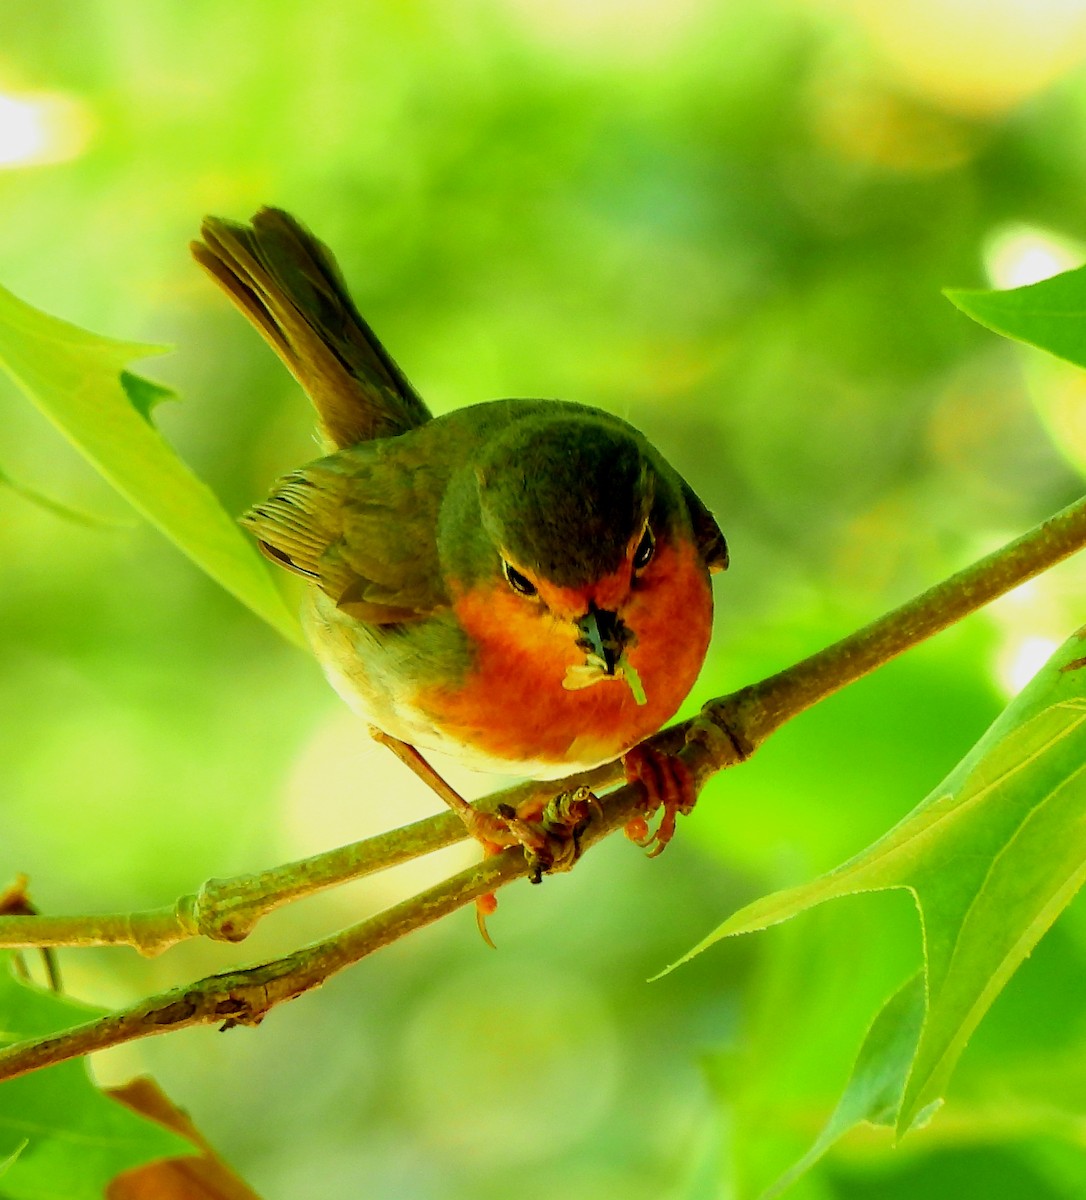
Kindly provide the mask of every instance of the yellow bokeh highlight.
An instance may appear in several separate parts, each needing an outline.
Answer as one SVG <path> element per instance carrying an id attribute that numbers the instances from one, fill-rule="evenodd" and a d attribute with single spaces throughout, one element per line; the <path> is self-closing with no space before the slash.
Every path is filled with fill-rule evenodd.
<path id="1" fill-rule="evenodd" d="M 871 77 L 843 78 L 829 63 L 812 90 L 811 121 L 819 142 L 839 159 L 901 172 L 924 174 L 953 169 L 972 157 L 974 140 L 970 130 L 937 111 L 923 107 L 911 98 L 889 91 Z"/>
<path id="2" fill-rule="evenodd" d="M 992 680 L 1008 700 L 1023 689 L 1081 622 L 1081 597 L 1086 580 L 1086 565 L 1074 558 L 1054 569 L 1023 584 L 986 607 L 984 615 L 996 633 L 996 644 L 989 665 Z"/>
<path id="3" fill-rule="evenodd" d="M 540 47 L 570 58 L 595 61 L 652 63 L 690 38 L 707 7 L 705 0 L 572 0 L 513 0 L 506 10 L 518 23 L 526 36 Z"/>
<path id="4" fill-rule="evenodd" d="M 56 93 L 42 92 L 20 94 L 0 93 L 0 168 L 16 168 L 64 162 L 77 157 L 85 151 L 91 140 L 93 123 L 85 105 L 76 98 Z"/>
<path id="5" fill-rule="evenodd" d="M 1086 477 L 1086 375 L 1081 368 L 1056 360 L 1046 360 L 1030 372 L 1031 393 L 1037 410 L 1054 444 L 1069 464 Z"/>
<path id="6" fill-rule="evenodd" d="M 1086 58 L 1086 2 L 1080 0 L 836 0 L 829 0 L 829 7 L 849 12 L 875 56 L 874 69 L 886 80 L 950 112 L 969 117 L 986 118 L 998 116 L 1057 82 Z"/>
<path id="7" fill-rule="evenodd" d="M 1001 649 L 996 661 L 996 677 L 1002 691 L 1010 698 L 1023 689 L 1056 651 L 1061 643 L 1052 638 L 1037 636 L 1026 636 L 1019 638 L 1010 638 Z"/>
<path id="8" fill-rule="evenodd" d="M 1001 289 L 1009 289 L 1029 285 L 1082 265 L 1086 257 L 1086 248 L 1074 240 L 1040 228 L 1024 224 L 1015 224 L 998 228 L 987 238 L 983 252 L 984 263 L 992 286 Z"/>
<path id="9" fill-rule="evenodd" d="M 1086 476 L 1086 373 L 1079 367 L 1052 356 L 1029 353 L 1021 356 L 1022 367 L 1030 398 L 1054 445 L 1069 464 Z M 1080 268 L 1086 261 L 1086 245 L 1064 235 L 1028 224 L 1013 224 L 995 229 L 985 240 L 983 258 L 988 277 L 993 287 L 1005 289 L 1031 285 L 1063 272 Z"/>
<path id="10" fill-rule="evenodd" d="M 372 837 L 444 810 L 441 800 L 388 750 L 371 740 L 366 723 L 344 707 L 334 706 L 302 746 L 287 778 L 277 827 L 281 859 L 314 855 L 357 840 Z M 469 839 L 443 851 L 411 860 L 367 879 L 351 893 L 342 889 L 330 892 L 330 900 L 357 915 L 368 906 L 375 910 L 426 889 L 481 858 L 478 844 Z M 459 792 L 470 799 L 500 785 L 501 781 L 481 776 L 434 754 L 434 765 Z"/>

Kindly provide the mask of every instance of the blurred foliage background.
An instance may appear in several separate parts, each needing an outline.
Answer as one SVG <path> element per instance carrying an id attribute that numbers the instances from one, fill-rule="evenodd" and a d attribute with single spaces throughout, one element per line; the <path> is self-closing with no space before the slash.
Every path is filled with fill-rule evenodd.
<path id="1" fill-rule="evenodd" d="M 1086 393 L 1081 374 L 973 327 L 939 295 L 940 286 L 1015 286 L 1086 258 L 1086 5 L 1075 0 L 458 0 L 242 0 L 135 6 L 116 0 L 7 0 L 0 15 L 0 280 L 34 305 L 114 337 L 174 343 L 177 353 L 146 368 L 185 397 L 156 413 L 165 435 L 236 512 L 315 451 L 307 405 L 286 373 L 186 256 L 204 212 L 245 218 L 263 202 L 290 208 L 336 250 L 364 313 L 436 411 L 500 395 L 561 396 L 607 407 L 644 428 L 715 510 L 732 546 L 712 654 L 688 707 L 788 665 L 1024 529 L 1081 493 L 1086 450 Z M 954 764 L 1049 651 L 1082 621 L 1083 566 L 1069 563 L 798 720 L 742 768 L 717 779 L 659 862 L 614 838 L 572 875 L 504 892 L 488 951 L 465 913 L 391 948 L 249 1030 L 191 1032 L 123 1048 L 95 1062 L 105 1082 L 148 1070 L 268 1200 L 366 1195 L 440 1199 L 745 1196 L 801 1153 L 832 1108 L 872 1012 L 919 960 L 918 924 L 904 894 L 853 898 L 754 939 L 723 945 L 653 986 L 643 982 L 749 897 L 833 866 L 905 814 Z M 10 386 L 0 386 L 0 470 L 106 523 L 67 523 L 0 483 L 0 877 L 26 870 L 44 911 L 75 912 L 161 906 L 211 876 L 249 871 L 402 823 L 436 807 L 340 705 L 313 665 L 219 590 L 126 508 Z M 1086 915 L 1073 904 L 1001 997 L 965 1055 L 944 1113 L 895 1152 L 886 1133 L 855 1134 L 789 1194 L 817 1200 L 992 1195 L 1028 1200 L 1086 1195 Z M 123 950 L 62 954 L 68 989 L 105 1005 L 298 944 L 418 889 L 472 852 L 461 848 L 277 914 L 242 948 L 184 946 L 148 963 Z"/>

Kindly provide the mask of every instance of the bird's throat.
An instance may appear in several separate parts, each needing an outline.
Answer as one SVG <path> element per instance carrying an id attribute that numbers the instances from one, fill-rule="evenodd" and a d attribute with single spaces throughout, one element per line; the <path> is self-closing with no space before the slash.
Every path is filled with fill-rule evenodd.
<path id="1" fill-rule="evenodd" d="M 622 616 L 637 640 L 632 638 L 609 674 L 601 663 L 594 668 L 567 621 L 554 617 L 510 590 L 481 585 L 455 596 L 453 610 L 474 655 L 467 676 L 454 685 L 438 684 L 420 689 L 413 701 L 439 729 L 497 759 L 578 763 L 613 759 L 656 730 L 672 716 L 692 686 L 705 655 L 711 626 L 712 602 L 707 574 L 693 547 L 660 546 L 652 578 L 636 591 Z"/>

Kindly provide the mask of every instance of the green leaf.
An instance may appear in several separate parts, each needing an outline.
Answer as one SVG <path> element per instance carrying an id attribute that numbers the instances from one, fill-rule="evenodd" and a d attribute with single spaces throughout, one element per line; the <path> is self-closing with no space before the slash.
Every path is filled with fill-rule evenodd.
<path id="1" fill-rule="evenodd" d="M 0 287 L 0 363 L 22 390 L 119 492 L 216 581 L 294 643 L 302 644 L 298 623 L 285 604 L 259 554 L 206 485 L 197 479 L 161 437 L 148 418 L 152 407 L 168 393 L 167 389 L 131 374 L 126 367 L 133 360 L 164 352 L 164 347 L 111 341 L 40 312 Z"/>
<path id="2" fill-rule="evenodd" d="M 1034 284 L 1007 290 L 944 289 L 944 294 L 962 311 L 984 326 L 1000 334 L 1038 347 L 1079 366 L 1086 367 L 1086 267 L 1080 267 Z"/>
<path id="3" fill-rule="evenodd" d="M 0 486 L 5 487 L 20 497 L 62 519 L 72 523 L 94 528 L 117 528 L 121 523 L 72 508 L 16 481 L 0 467 Z"/>
<path id="4" fill-rule="evenodd" d="M 812 882 L 762 898 L 732 916 L 680 961 L 686 961 L 722 938 L 766 928 L 832 898 L 873 890 L 904 888 L 913 894 L 922 921 L 927 1009 L 896 1122 L 901 1133 L 920 1121 L 940 1098 L 968 1038 L 1010 976 L 1086 880 L 1086 636 L 1082 630 L 1067 642 L 1007 709 L 950 776 L 898 825 L 854 858 Z"/>
<path id="5" fill-rule="evenodd" d="M 861 1048 L 846 1088 L 833 1114 L 808 1152 L 763 1194 L 762 1200 L 771 1200 L 780 1195 L 823 1156 L 840 1137 L 862 1122 L 891 1126 L 896 1123 L 910 1067 L 916 1052 L 925 1010 L 923 973 L 918 972 L 890 998 L 875 1018 Z"/>
<path id="6" fill-rule="evenodd" d="M 10 1167 L 14 1164 L 28 1144 L 28 1139 L 24 1139 L 18 1146 L 0 1160 L 0 1177 L 3 1177 Z"/>
<path id="7" fill-rule="evenodd" d="M 157 1160 L 196 1153 L 192 1144 L 179 1135 L 141 1117 L 99 1091 L 90 1080 L 83 1062 L 74 1060 L 0 1084 L 0 1160 L 5 1160 L 0 1187 L 6 1200 L 101 1200 L 106 1185 L 121 1172 Z M 6 961 L 0 967 L 0 1038 L 5 1043 L 54 1032 L 86 1020 L 91 1014 L 87 1007 L 18 981 Z"/>
<path id="8" fill-rule="evenodd" d="M 154 381 L 143 378 L 127 370 L 121 370 L 119 378 L 121 385 L 129 401 L 145 420 L 150 421 L 154 408 L 165 400 L 177 400 L 177 395 L 173 390 Z"/>
<path id="9" fill-rule="evenodd" d="M 730 1044 L 704 1057 L 706 1076 L 717 1100 L 729 1150 L 720 1164 L 722 1190 L 737 1200 L 754 1200 L 809 1150 L 818 1119 L 833 1111 L 876 1013 L 916 970 L 920 954 L 920 940 L 913 908 L 904 895 L 886 892 L 845 899 L 834 905 L 824 905 L 774 930 L 755 947 L 732 944 L 718 948 L 729 964 L 729 977 L 741 962 L 750 965 L 744 988 L 743 1012 Z M 816 1172 L 787 1194 L 820 1195 L 823 1172 Z"/>

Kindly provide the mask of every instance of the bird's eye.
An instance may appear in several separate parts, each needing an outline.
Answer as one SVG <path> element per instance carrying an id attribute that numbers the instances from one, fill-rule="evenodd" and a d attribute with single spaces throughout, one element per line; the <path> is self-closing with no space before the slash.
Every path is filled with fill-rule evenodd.
<path id="1" fill-rule="evenodd" d="M 503 573 L 512 590 L 526 596 L 533 596 L 537 594 L 537 588 L 526 576 L 503 559 L 502 564 Z"/>
<path id="2" fill-rule="evenodd" d="M 655 539 L 650 527 L 647 524 L 633 555 L 633 566 L 635 571 L 639 571 L 645 568 L 651 560 L 655 551 Z"/>

